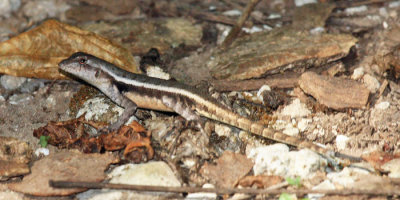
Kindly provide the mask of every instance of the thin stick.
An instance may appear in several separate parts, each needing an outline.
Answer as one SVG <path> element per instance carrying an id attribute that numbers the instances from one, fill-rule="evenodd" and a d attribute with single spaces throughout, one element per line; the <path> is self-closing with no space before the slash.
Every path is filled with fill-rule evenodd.
<path id="1" fill-rule="evenodd" d="M 222 44 L 222 48 L 227 48 L 234 40 L 238 35 L 240 33 L 241 29 L 243 26 L 248 17 L 254 8 L 258 3 L 261 0 L 250 0 L 246 6 L 245 10 L 238 20 L 237 24 L 233 27 L 226 38 Z"/>
<path id="2" fill-rule="evenodd" d="M 260 194 L 277 195 L 284 193 L 296 194 L 300 196 L 306 194 L 315 193 L 329 195 L 364 195 L 381 196 L 385 196 L 400 195 L 400 190 L 364 190 L 360 189 L 338 190 L 317 190 L 301 189 L 297 190 L 279 189 L 259 189 L 245 188 L 241 189 L 237 188 L 210 188 L 188 187 L 178 187 L 156 186 L 139 185 L 117 184 L 102 183 L 92 182 L 80 182 L 60 181 L 56 181 L 50 180 L 49 182 L 50 186 L 57 188 L 76 188 L 99 189 L 118 189 L 129 190 L 153 192 L 162 192 L 185 193 L 196 193 L 201 192 L 205 193 L 228 194 L 240 193 L 256 195 Z"/>

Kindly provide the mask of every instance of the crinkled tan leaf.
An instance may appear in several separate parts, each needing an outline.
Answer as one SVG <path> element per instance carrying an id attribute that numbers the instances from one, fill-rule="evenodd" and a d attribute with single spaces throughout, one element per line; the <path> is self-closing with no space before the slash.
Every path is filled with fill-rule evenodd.
<path id="1" fill-rule="evenodd" d="M 21 34 L 4 42 L 0 43 L 0 73 L 3 73 L 16 76 L 32 77 L 50 79 L 65 79 L 65 76 L 59 73 L 58 68 L 58 63 L 63 59 L 68 57 L 75 52 L 82 51 L 96 56 L 106 60 L 128 71 L 135 73 L 139 72 L 137 65 L 135 64 L 133 56 L 126 49 L 115 43 L 94 33 L 87 31 L 53 20 L 48 20 L 39 26 L 31 30 Z"/>

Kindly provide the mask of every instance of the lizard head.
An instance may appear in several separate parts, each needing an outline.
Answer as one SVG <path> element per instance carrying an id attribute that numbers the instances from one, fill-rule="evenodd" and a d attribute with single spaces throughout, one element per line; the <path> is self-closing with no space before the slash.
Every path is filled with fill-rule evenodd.
<path id="1" fill-rule="evenodd" d="M 63 60 L 58 64 L 60 69 L 63 71 L 89 83 L 89 84 L 96 85 L 100 84 L 108 80 L 107 74 L 102 67 L 102 62 L 106 62 L 96 57 L 86 53 L 78 52 L 73 54 L 68 58 Z"/>

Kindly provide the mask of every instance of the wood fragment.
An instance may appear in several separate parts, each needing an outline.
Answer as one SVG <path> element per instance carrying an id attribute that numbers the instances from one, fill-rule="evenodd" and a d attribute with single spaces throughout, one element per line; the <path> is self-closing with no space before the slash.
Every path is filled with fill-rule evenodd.
<path id="1" fill-rule="evenodd" d="M 206 21 L 211 22 L 218 23 L 231 26 L 235 26 L 236 25 L 236 21 L 230 18 L 225 16 L 217 15 L 208 12 L 192 11 L 190 12 L 188 12 L 187 15 L 189 15 L 197 19 Z M 244 26 L 246 27 L 250 27 L 252 23 L 245 23 Z"/>
<path id="2" fill-rule="evenodd" d="M 298 82 L 298 79 L 301 74 L 292 72 L 287 72 L 283 74 L 281 74 L 271 75 L 267 77 L 259 79 L 253 79 L 236 81 L 216 80 L 211 82 L 211 83 L 216 90 L 221 92 L 224 91 L 241 91 L 254 90 L 258 90 L 261 86 L 266 85 L 270 86 L 272 88 L 292 88 L 296 86 Z"/>
<path id="3" fill-rule="evenodd" d="M 299 195 L 303 195 L 311 193 L 315 193 L 329 195 L 362 195 L 385 196 L 400 195 L 400 190 L 396 189 L 380 190 L 350 189 L 336 190 L 319 190 L 301 189 L 297 190 L 287 189 L 268 189 L 238 188 L 211 188 L 189 187 L 177 187 L 159 186 L 137 185 L 119 184 L 115 184 L 92 182 L 80 182 L 62 181 L 58 181 L 50 180 L 49 185 L 56 188 L 75 188 L 98 189 L 119 189 L 140 191 L 163 192 L 186 193 L 193 193 L 202 192 L 206 193 L 227 194 L 241 193 L 246 194 L 252 194 L 256 195 L 261 194 L 278 195 L 283 193 L 287 193 Z"/>
<path id="4" fill-rule="evenodd" d="M 223 42 L 221 47 L 223 48 L 227 48 L 239 34 L 245 22 L 254 8 L 259 2 L 261 0 L 250 0 L 246 6 L 246 7 L 244 11 L 238 20 L 237 24 L 232 28 L 228 35 Z"/>
<path id="5" fill-rule="evenodd" d="M 340 1 L 335 3 L 337 8 L 344 8 L 355 7 L 364 5 L 375 4 L 384 3 L 388 1 L 386 0 L 362 0 L 360 1 Z"/>
<path id="6" fill-rule="evenodd" d="M 389 84 L 390 83 L 386 80 L 388 79 L 384 79 L 384 80 L 381 85 L 381 86 L 378 91 L 378 97 L 377 97 L 378 99 L 381 95 L 382 96 L 383 93 Z"/>
<path id="7" fill-rule="evenodd" d="M 368 100 L 369 96 L 369 91 L 363 84 L 353 80 L 319 75 L 313 72 L 307 72 L 302 74 L 299 80 L 299 84 L 301 89 L 306 93 L 311 95 L 317 99 L 321 104 L 325 105 L 330 108 L 334 109 L 339 110 L 347 108 L 363 108 L 366 104 Z"/>

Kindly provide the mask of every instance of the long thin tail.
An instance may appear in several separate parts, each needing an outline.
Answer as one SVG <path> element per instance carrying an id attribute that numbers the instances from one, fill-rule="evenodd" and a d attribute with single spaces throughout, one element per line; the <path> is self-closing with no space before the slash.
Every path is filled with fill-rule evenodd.
<path id="1" fill-rule="evenodd" d="M 241 129 L 263 137 L 269 139 L 279 142 L 298 147 L 299 148 L 307 148 L 317 153 L 327 156 L 331 156 L 334 152 L 330 150 L 317 145 L 310 141 L 304 139 L 291 136 L 284 134 L 283 133 L 264 126 L 263 124 L 256 122 L 250 120 L 222 107 L 214 105 L 207 108 L 207 111 L 198 109 L 197 110 L 200 114 L 204 116 L 236 127 Z"/>

